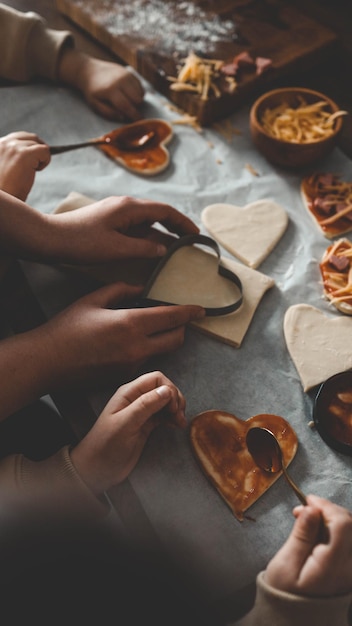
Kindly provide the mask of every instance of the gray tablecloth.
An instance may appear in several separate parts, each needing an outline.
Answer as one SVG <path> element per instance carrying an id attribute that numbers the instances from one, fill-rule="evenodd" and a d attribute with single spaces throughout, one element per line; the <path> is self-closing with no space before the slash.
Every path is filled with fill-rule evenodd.
<path id="1" fill-rule="evenodd" d="M 312 417 L 312 394 L 304 393 L 295 367 L 287 351 L 283 333 L 283 315 L 291 304 L 308 302 L 331 316 L 336 315 L 323 299 L 317 263 L 329 243 L 319 232 L 303 205 L 299 189 L 301 174 L 282 171 L 266 162 L 252 146 L 248 124 L 249 107 L 233 114 L 230 122 L 242 132 L 230 140 L 217 131 L 208 129 L 199 134 L 188 125 L 174 127 L 175 137 L 170 145 L 171 165 L 164 173 L 152 178 L 139 177 L 118 166 L 93 147 L 53 157 L 50 166 L 38 174 L 28 202 L 41 211 L 50 212 L 73 190 L 97 199 L 113 194 L 125 194 L 168 202 L 188 215 L 201 227 L 201 210 L 211 203 L 222 202 L 243 205 L 259 199 L 269 198 L 281 204 L 289 215 L 289 225 L 278 245 L 258 269 L 275 280 L 276 285 L 266 293 L 258 308 L 240 350 L 236 349 L 189 329 L 183 347 L 175 353 L 154 359 L 147 367 L 161 369 L 180 387 L 187 399 L 188 420 L 201 411 L 215 408 L 230 412 L 245 420 L 253 415 L 267 412 L 281 415 L 291 423 L 298 435 L 299 449 L 290 467 L 292 475 L 305 492 L 319 494 L 343 505 L 351 506 L 351 459 L 331 450 L 308 425 Z M 130 478 L 130 483 L 149 522 L 169 556 L 197 581 L 209 598 L 217 600 L 250 583 L 285 539 L 293 524 L 292 509 L 298 502 L 282 477 L 249 511 L 254 521 L 238 522 L 203 474 L 191 452 L 187 432 L 159 428 L 151 437 L 140 461 Z M 76 94 L 62 88 L 38 85 L 1 89 L 0 134 L 21 129 L 35 132 L 50 144 L 70 143 L 99 135 L 112 129 L 114 125 L 94 114 Z M 47 315 L 55 313 L 72 294 L 66 295 L 59 279 L 56 283 L 33 271 L 33 287 Z M 144 116 L 173 120 L 181 117 L 169 108 L 166 100 L 147 86 Z M 321 167 L 349 179 L 352 165 L 340 150 L 336 149 Z M 109 395 L 103 392 L 92 396 L 91 401 L 98 414 Z M 256 177 L 244 166 L 248 163 L 259 172 Z"/>

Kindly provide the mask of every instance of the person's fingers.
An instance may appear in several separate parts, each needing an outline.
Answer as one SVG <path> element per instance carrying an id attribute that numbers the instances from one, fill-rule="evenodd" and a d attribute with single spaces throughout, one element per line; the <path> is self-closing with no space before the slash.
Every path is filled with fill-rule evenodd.
<path id="1" fill-rule="evenodd" d="M 335 518 L 337 513 L 338 512 L 342 514 L 346 514 L 346 509 L 324 498 L 314 495 L 309 494 L 307 497 L 307 501 L 313 506 L 320 509 L 322 514 L 323 514 L 326 521 L 329 521 L 330 516 L 331 517 Z"/>
<path id="2" fill-rule="evenodd" d="M 319 533 L 321 525 L 321 513 L 319 509 L 308 504 L 301 509 L 290 534 L 283 548 L 286 554 L 289 555 L 293 571 L 299 572 L 308 558 L 311 554 L 314 547 L 317 543 Z"/>
<path id="3" fill-rule="evenodd" d="M 130 69 L 127 69 L 123 77 L 120 82 L 122 89 L 128 98 L 130 100 L 136 104 L 141 104 L 143 100 L 145 95 L 145 91 L 140 81 Z"/>
<path id="4" fill-rule="evenodd" d="M 141 286 L 129 285 L 122 282 L 117 282 L 105 286 L 98 289 L 84 297 L 80 300 L 88 302 L 92 305 L 109 308 L 126 299 L 132 299 L 141 294 L 143 287 Z"/>
<path id="5" fill-rule="evenodd" d="M 159 338 L 161 342 L 166 339 L 169 332 L 176 331 L 183 331 L 183 327 L 188 323 L 204 317 L 206 312 L 203 307 L 196 305 L 169 305 L 146 308 L 137 308 L 127 309 L 129 317 L 133 316 L 136 324 L 139 320 L 143 325 L 143 330 L 145 335 L 153 336 L 156 346 Z M 84 301 L 91 305 L 110 308 L 122 301 L 137 298 L 143 292 L 143 287 L 139 286 L 129 285 L 125 283 L 119 282 L 107 285 L 81 298 L 81 302 Z"/>
<path id="6" fill-rule="evenodd" d="M 143 316 L 143 327 L 146 335 L 152 336 L 157 341 L 159 334 L 161 339 L 165 337 L 165 332 L 176 330 L 190 322 L 205 317 L 205 311 L 203 307 L 196 305 L 169 305 L 164 306 L 152 307 L 136 311 L 136 315 Z"/>
<path id="7" fill-rule="evenodd" d="M 199 232 L 197 225 L 188 217 L 170 205 L 162 203 L 152 202 L 150 200 L 138 199 L 130 199 L 133 204 L 133 212 L 126 208 L 125 221 L 126 229 L 141 224 L 158 222 L 170 231 L 179 235 L 188 234 L 195 234 Z"/>
<path id="8" fill-rule="evenodd" d="M 119 399 L 118 404 L 119 408 L 123 408 L 130 404 L 140 396 L 149 391 L 163 385 L 167 384 L 172 385 L 171 381 L 160 371 L 153 371 L 142 375 L 132 381 L 120 386 L 117 394 Z"/>
<path id="9" fill-rule="evenodd" d="M 37 160 L 38 162 L 36 169 L 36 171 L 41 171 L 50 163 L 51 159 L 50 151 L 49 147 L 45 144 L 37 144 L 30 147 L 29 150 Z"/>
<path id="10" fill-rule="evenodd" d="M 131 255 L 131 248 L 133 251 L 133 256 L 136 258 L 150 258 L 161 257 L 165 255 L 167 251 L 167 247 L 161 243 L 147 239 L 135 237 L 120 236 L 121 238 L 119 241 L 119 254 L 123 259 L 125 255 L 128 259 Z"/>
<path id="11" fill-rule="evenodd" d="M 110 120 L 121 121 L 129 120 L 136 121 L 141 118 L 141 113 L 125 95 L 120 91 L 115 99 L 110 96 L 109 100 L 100 98 L 93 101 L 91 103 L 94 109 L 101 115 Z"/>
<path id="12" fill-rule="evenodd" d="M 121 90 L 119 90 L 112 94 L 110 99 L 110 103 L 114 109 L 122 114 L 129 119 L 134 120 L 140 119 L 141 115 L 139 110 L 125 92 Z"/>
<path id="13" fill-rule="evenodd" d="M 109 101 L 98 99 L 100 100 L 92 100 L 89 102 L 92 107 L 98 114 L 107 119 L 113 121 L 117 122 L 121 122 L 125 121 L 124 116 L 122 112 L 116 110 Z"/>
<path id="14" fill-rule="evenodd" d="M 137 398 L 151 390 L 162 386 L 167 385 L 171 391 L 168 407 L 169 411 L 176 414 L 182 413 L 184 417 L 185 403 L 185 398 L 179 389 L 160 371 L 154 371 L 142 375 L 131 382 L 125 384 L 120 387 L 114 399 L 114 410 L 117 411 L 124 408 L 136 400 Z"/>
<path id="15" fill-rule="evenodd" d="M 159 420 L 151 419 L 163 409 L 169 402 L 171 398 L 172 392 L 171 388 L 167 385 L 162 385 L 141 395 L 128 406 L 119 413 L 119 419 L 133 422 L 133 425 L 136 430 L 144 427 L 148 427 L 143 431 L 149 434 L 159 422 Z"/>
<path id="16" fill-rule="evenodd" d="M 43 144 L 45 143 L 39 136 L 34 133 L 29 132 L 25 131 L 17 131 L 13 133 L 11 133 L 5 137 L 3 138 L 5 139 L 20 140 L 32 142 L 38 144 Z"/>

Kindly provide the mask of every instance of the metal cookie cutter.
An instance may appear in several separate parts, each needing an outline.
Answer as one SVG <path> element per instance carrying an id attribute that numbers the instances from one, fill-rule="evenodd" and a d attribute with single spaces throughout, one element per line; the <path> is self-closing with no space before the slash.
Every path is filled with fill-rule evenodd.
<path id="1" fill-rule="evenodd" d="M 168 305 L 175 305 L 178 303 L 172 302 L 167 302 L 153 299 L 148 297 L 148 294 L 157 277 L 170 258 L 176 251 L 182 247 L 197 244 L 209 247 L 215 251 L 219 261 L 218 268 L 218 274 L 235 284 L 241 295 L 232 304 L 218 307 L 204 307 L 207 316 L 219 316 L 231 313 L 239 309 L 243 302 L 243 289 L 241 281 L 235 273 L 221 265 L 220 261 L 221 257 L 220 248 L 215 240 L 207 236 L 200 234 L 193 235 L 186 235 L 176 240 L 170 247 L 167 252 L 162 258 L 148 280 L 146 285 L 140 298 L 131 302 L 123 304 L 123 308 L 138 308 Z"/>

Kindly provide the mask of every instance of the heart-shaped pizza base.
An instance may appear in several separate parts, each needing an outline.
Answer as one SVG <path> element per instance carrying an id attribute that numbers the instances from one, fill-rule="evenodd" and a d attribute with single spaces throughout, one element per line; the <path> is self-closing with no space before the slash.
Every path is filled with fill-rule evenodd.
<path id="1" fill-rule="evenodd" d="M 246 435 L 249 429 L 255 427 L 262 427 L 270 429 L 276 436 L 282 449 L 284 462 L 287 467 L 296 454 L 298 444 L 297 435 L 289 423 L 280 416 L 268 414 L 262 414 L 254 416 L 244 421 L 229 413 L 216 410 L 211 410 L 198 414 L 192 421 L 190 429 L 190 438 L 192 449 L 203 471 L 230 508 L 238 520 L 242 521 L 244 512 L 259 499 L 280 476 L 281 472 L 274 474 L 267 473 L 257 467 L 246 446 Z"/>
<path id="2" fill-rule="evenodd" d="M 346 238 L 340 238 L 328 247 L 325 251 L 319 265 L 322 281 L 324 297 L 328 300 L 341 312 L 347 315 L 352 315 L 352 292 L 350 284 L 350 277 L 352 266 L 352 243 Z"/>
<path id="3" fill-rule="evenodd" d="M 352 368 L 352 352 L 351 348 L 352 326 L 352 318 L 344 316 L 327 317 L 323 312 L 308 304 L 299 304 L 288 307 L 284 319 L 284 334 L 288 350 L 300 377 L 304 391 L 308 391 L 315 386 L 323 382 L 332 375 Z"/>
<path id="4" fill-rule="evenodd" d="M 156 277 L 147 294 L 148 298 L 176 304 L 195 304 L 210 308 L 216 308 L 229 306 L 240 298 L 241 294 L 240 290 L 233 282 L 219 274 L 219 261 L 217 255 L 206 252 L 202 249 L 192 245 L 178 247 L 169 258 Z"/>
<path id="5" fill-rule="evenodd" d="M 270 200 L 260 200 L 242 207 L 221 203 L 210 205 L 202 211 L 202 221 L 209 232 L 225 249 L 251 268 L 256 268 L 268 256 L 282 236 L 288 226 L 288 215 L 281 206 Z"/>
<path id="6" fill-rule="evenodd" d="M 168 165 L 170 160 L 170 156 L 166 147 L 173 135 L 173 130 L 171 125 L 166 121 L 159 119 L 147 119 L 130 124 L 104 136 L 110 138 L 111 144 L 104 144 L 98 146 L 103 152 L 129 170 L 142 175 L 151 176 L 158 174 L 165 170 Z M 118 142 L 121 138 L 121 146 L 123 146 L 123 141 L 133 140 L 153 132 L 153 138 L 143 147 L 133 150 L 123 149 L 117 145 L 113 144 L 115 137 Z"/>
<path id="7" fill-rule="evenodd" d="M 343 180 L 338 175 L 327 173 L 316 172 L 302 179 L 301 186 L 301 195 L 304 205 L 318 228 L 326 238 L 331 239 L 335 237 L 344 235 L 352 231 L 352 222 L 350 218 L 351 210 L 347 208 L 350 203 L 349 199 L 352 189 L 352 184 Z M 321 203 L 321 209 L 318 208 Z"/>

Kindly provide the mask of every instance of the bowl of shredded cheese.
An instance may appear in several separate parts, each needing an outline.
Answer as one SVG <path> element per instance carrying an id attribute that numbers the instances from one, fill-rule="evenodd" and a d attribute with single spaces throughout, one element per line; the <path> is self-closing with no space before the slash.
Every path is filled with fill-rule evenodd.
<path id="1" fill-rule="evenodd" d="M 310 89 L 297 87 L 287 87 L 273 90 L 260 96 L 253 105 L 250 112 L 250 129 L 253 142 L 260 152 L 273 164 L 289 168 L 300 168 L 308 166 L 319 161 L 329 154 L 336 144 L 338 136 L 342 128 L 344 115 L 348 112 L 340 110 L 336 103 L 324 94 Z"/>

